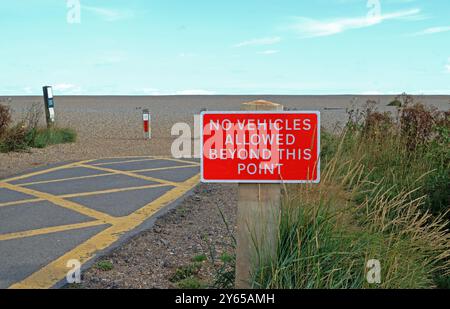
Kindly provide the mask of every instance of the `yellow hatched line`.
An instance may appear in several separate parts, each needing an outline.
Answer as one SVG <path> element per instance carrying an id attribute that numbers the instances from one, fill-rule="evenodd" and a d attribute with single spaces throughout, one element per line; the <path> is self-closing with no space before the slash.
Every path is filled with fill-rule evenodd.
<path id="1" fill-rule="evenodd" d="M 54 233 L 61 232 L 65 231 L 91 227 L 103 225 L 106 223 L 101 221 L 95 220 L 97 221 L 93 221 L 82 223 L 74 224 L 59 226 L 45 228 L 33 230 L 4 234 L 0 234 L 0 241 L 11 240 L 21 238 L 31 237 L 36 236 Z"/>
<path id="2" fill-rule="evenodd" d="M 47 193 L 37 191 L 27 188 L 17 186 L 7 183 L 3 183 L 2 186 L 8 189 L 12 190 L 37 197 L 50 202 L 57 205 L 68 209 L 82 214 L 102 221 L 106 223 L 111 223 L 118 219 L 106 214 L 89 208 L 70 201 L 66 200 L 61 197 L 57 196 Z"/>
<path id="3" fill-rule="evenodd" d="M 4 207 L 8 207 L 22 204 L 29 203 L 34 203 L 44 201 L 44 199 L 40 198 L 32 198 L 34 199 L 17 200 L 19 201 L 5 202 L 0 204 L 0 208 Z"/>
<path id="4" fill-rule="evenodd" d="M 8 182 L 15 181 L 40 175 L 60 170 L 65 169 L 76 167 L 81 164 L 85 164 L 99 160 L 97 159 L 92 159 L 90 160 L 86 160 L 79 162 L 74 162 L 63 165 L 56 167 L 47 169 L 26 174 L 5 179 L 1 180 L 3 182 Z M 187 163 L 195 166 L 199 166 L 199 163 L 184 160 L 161 156 L 149 157 L 142 156 L 144 157 L 135 157 L 136 159 L 141 158 L 140 160 L 146 161 L 149 160 L 165 160 L 183 163 Z M 112 157 L 110 158 L 104 158 L 107 159 L 120 159 L 120 157 Z M 123 163 L 127 163 L 127 161 L 123 161 L 121 162 L 117 162 L 117 164 Z M 107 163 L 110 164 L 116 164 L 114 163 Z"/>
<path id="5" fill-rule="evenodd" d="M 129 187 L 125 188 L 111 189 L 99 191 L 80 193 L 62 195 L 59 197 L 66 198 L 70 198 L 83 197 L 97 195 L 101 195 L 114 193 L 123 192 L 134 191 L 150 189 L 155 188 L 166 187 L 169 185 L 163 184 L 153 184 L 155 185 L 151 185 L 136 187 Z"/>
<path id="6" fill-rule="evenodd" d="M 80 164 L 88 163 L 94 160 L 86 160 L 84 161 L 71 163 L 56 167 L 43 170 L 34 172 L 31 173 L 2 180 L 2 182 L 8 182 L 15 181 L 40 175 L 48 173 L 55 171 L 66 169 L 76 166 Z"/>
<path id="7" fill-rule="evenodd" d="M 98 225 L 105 224 L 105 222 L 97 221 L 91 222 L 71 225 L 67 225 L 59 227 L 45 228 L 37 230 L 27 231 L 15 233 L 7 234 L 0 235 L 0 241 L 12 239 L 17 238 L 22 238 L 61 231 L 80 228 L 93 226 Z M 137 190 L 142 190 L 154 188 L 166 187 L 168 185 L 160 184 L 158 185 L 152 185 L 140 187 L 131 187 L 127 188 L 106 190 L 102 191 L 90 192 L 75 194 L 70 194 L 58 196 L 58 197 L 65 198 L 82 197 L 94 195 L 108 194 L 110 193 L 130 191 Z M 35 199 L 35 201 L 44 201 L 44 199 Z M 22 200 L 21 203 L 25 203 Z M 119 219 L 114 218 L 118 221 Z"/>
<path id="8" fill-rule="evenodd" d="M 93 178 L 110 176 L 113 175 L 118 174 L 115 172 L 105 172 L 105 174 L 94 175 L 82 176 L 64 178 L 53 180 L 41 181 L 25 183 L 17 184 L 17 186 L 27 186 L 39 184 L 43 184 L 54 183 L 73 180 L 77 180 Z M 135 173 L 146 172 L 159 171 L 177 169 L 198 167 L 198 165 L 193 165 L 189 164 L 191 165 L 177 166 L 167 167 L 157 168 L 141 169 L 128 171 L 128 172 Z"/>
<path id="9" fill-rule="evenodd" d="M 165 194 L 134 213 L 118 221 L 112 226 L 94 236 L 88 240 L 41 269 L 22 281 L 15 284 L 9 288 L 20 289 L 50 288 L 65 277 L 68 270 L 66 266 L 67 262 L 72 259 L 78 259 L 81 263 L 85 263 L 93 258 L 97 252 L 108 247 L 116 241 L 125 233 L 139 226 L 144 221 L 161 209 L 174 201 L 192 189 L 199 181 L 199 175 L 197 175 L 177 187 L 176 187 Z"/>
<path id="10" fill-rule="evenodd" d="M 160 171 L 177 169 L 190 168 L 198 167 L 198 165 L 188 164 L 189 165 L 172 166 L 168 167 L 154 168 L 147 169 L 133 170 L 130 172 L 136 173 L 141 172 L 145 172 Z"/>
<path id="11" fill-rule="evenodd" d="M 156 188 L 169 186 L 164 184 L 155 184 L 151 185 L 136 187 L 131 187 L 112 189 L 97 191 L 79 193 L 59 195 L 54 195 L 57 197 L 66 199 L 69 198 L 84 197 L 88 196 L 101 195 L 113 193 L 142 190 Z M 0 204 L 0 208 L 5 207 L 13 206 L 22 204 L 26 204 L 44 201 L 46 201 L 42 198 L 37 198 L 33 199 L 28 199 L 19 201 L 9 202 L 4 203 Z"/>
<path id="12" fill-rule="evenodd" d="M 109 193 L 122 192 L 142 189 L 155 188 L 162 186 L 168 186 L 168 184 L 162 184 L 160 185 L 153 185 L 137 187 L 121 188 L 117 189 L 113 189 L 101 191 L 85 192 L 72 194 L 60 195 L 54 195 L 61 198 L 68 198 L 86 196 L 105 194 Z M 45 181 L 33 182 L 14 185 L 14 186 L 19 187 L 24 187 L 37 184 L 42 184 L 55 183 L 64 181 L 77 180 L 88 178 L 102 177 L 107 176 L 111 176 L 117 173 L 108 173 L 106 174 L 85 176 Z M 0 203 L 0 208 L 12 206 L 29 203 L 40 202 L 46 200 L 41 198 L 35 198 L 31 199 L 27 199 L 15 201 Z M 159 171 L 176 169 L 191 168 L 198 167 L 194 165 L 186 165 L 184 166 L 179 166 L 164 168 L 158 168 L 137 170 L 129 171 L 133 173 Z M 0 183 L 1 188 L 3 183 Z M 182 183 L 177 183 L 178 186 Z"/>
<path id="13" fill-rule="evenodd" d="M 115 174 L 111 173 L 106 173 L 104 174 L 91 175 L 81 176 L 71 177 L 63 178 L 52 180 L 38 181 L 34 182 L 15 184 L 18 186 L 27 186 L 39 184 L 45 184 L 54 183 L 71 180 L 78 180 L 94 178 L 101 177 L 110 176 Z"/>
<path id="14" fill-rule="evenodd" d="M 180 159 L 178 159 L 166 156 L 137 156 L 135 157 L 130 157 L 130 160 L 126 160 L 126 158 L 128 157 L 110 157 L 97 160 L 112 160 L 119 159 L 123 158 L 126 161 L 109 162 L 108 164 L 107 162 L 101 163 L 92 163 L 91 165 L 95 166 L 99 166 L 113 164 L 128 163 L 145 161 L 164 160 L 185 163 L 190 163 L 200 165 L 197 162 Z M 92 160 L 91 162 L 96 161 L 98 161 L 96 160 Z"/>
<path id="15" fill-rule="evenodd" d="M 164 160 L 172 161 L 174 162 L 187 163 L 191 163 L 191 164 L 196 166 L 200 166 L 200 164 L 194 161 L 188 161 L 180 159 L 170 158 L 165 158 Z"/>
<path id="16" fill-rule="evenodd" d="M 180 184 L 178 183 L 177 183 L 165 180 L 147 176 L 136 174 L 132 172 L 126 171 L 121 171 L 102 167 L 86 165 L 87 164 L 79 164 L 78 166 L 94 169 L 107 172 L 124 175 L 127 176 L 142 179 L 148 181 L 156 182 L 161 183 L 172 186 L 177 186 Z"/>
<path id="17" fill-rule="evenodd" d="M 116 157 L 112 156 L 114 157 L 104 157 L 93 160 L 90 161 L 92 162 L 102 160 L 122 160 L 135 159 L 139 159 L 152 158 L 150 159 L 156 158 L 160 158 L 157 156 L 129 156 L 121 157 L 123 156 Z"/>
<path id="18" fill-rule="evenodd" d="M 130 163 L 144 162 L 151 161 L 159 160 L 152 157 L 147 157 L 149 158 L 143 157 L 145 158 L 138 158 L 122 161 L 112 162 L 96 163 L 92 163 L 89 165 L 94 166 L 99 166 L 112 165 Z"/>

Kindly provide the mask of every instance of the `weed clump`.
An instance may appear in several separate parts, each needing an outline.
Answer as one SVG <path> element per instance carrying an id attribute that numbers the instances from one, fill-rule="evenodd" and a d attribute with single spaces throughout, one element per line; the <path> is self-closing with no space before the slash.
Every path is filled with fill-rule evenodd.
<path id="1" fill-rule="evenodd" d="M 48 128 L 40 128 L 39 124 L 42 114 L 42 110 L 37 104 L 33 104 L 27 111 L 23 119 L 13 126 L 11 128 L 11 116 L 9 108 L 8 108 L 0 104 L 0 152 L 26 151 L 30 148 L 44 148 L 51 145 L 75 142 L 77 135 L 73 129 L 67 128 L 52 127 Z"/>
<path id="2" fill-rule="evenodd" d="M 104 260 L 106 261 L 99 261 L 96 265 L 95 267 L 101 271 L 105 272 L 113 270 L 114 266 L 113 266 L 112 262 L 108 261 Z"/>
<path id="3" fill-rule="evenodd" d="M 0 139 L 7 130 L 11 122 L 11 116 L 10 109 L 6 106 L 0 104 Z"/>

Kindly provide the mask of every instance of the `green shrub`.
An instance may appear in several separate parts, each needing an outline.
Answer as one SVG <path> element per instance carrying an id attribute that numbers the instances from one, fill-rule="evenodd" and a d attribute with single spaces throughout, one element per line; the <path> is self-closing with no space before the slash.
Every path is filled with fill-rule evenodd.
<path id="1" fill-rule="evenodd" d="M 9 129 L 3 134 L 0 145 L 0 152 L 4 152 L 21 151 L 27 150 L 29 147 L 30 140 L 32 137 L 23 125 L 23 124 L 19 123 L 19 124 Z"/>
<path id="2" fill-rule="evenodd" d="M 199 279 L 195 277 L 192 276 L 181 280 L 176 283 L 177 288 L 182 289 L 204 289 L 208 287 L 206 283 L 203 282 Z"/>
<path id="3" fill-rule="evenodd" d="M 39 148 L 43 148 L 51 145 L 76 142 L 76 132 L 72 129 L 55 127 L 43 129 L 38 128 L 39 121 L 42 115 L 42 108 L 40 104 L 34 104 L 30 107 L 28 109 L 22 121 L 10 128 L 11 118 L 10 108 L 0 104 L 0 152 L 24 151 L 31 147 Z"/>
<path id="4" fill-rule="evenodd" d="M 215 265 L 215 272 L 213 286 L 220 289 L 230 289 L 234 288 L 235 284 L 235 272 L 236 258 L 235 254 L 231 255 L 224 252 L 220 257 L 220 263 Z"/>
<path id="5" fill-rule="evenodd" d="M 11 115 L 9 107 L 5 106 L 0 104 L 0 140 L 6 131 L 9 126 L 11 122 Z"/>
<path id="6" fill-rule="evenodd" d="M 100 261 L 96 264 L 96 268 L 102 271 L 111 271 L 114 267 L 112 263 L 113 262 L 107 261 Z"/>
<path id="7" fill-rule="evenodd" d="M 175 272 L 170 278 L 169 281 L 176 283 L 188 278 L 192 277 L 196 275 L 197 275 L 201 268 L 201 264 L 197 263 L 194 263 L 189 265 L 178 268 Z"/>
<path id="8" fill-rule="evenodd" d="M 196 263 L 201 263 L 207 260 L 207 256 L 204 254 L 199 254 L 201 255 L 197 255 L 192 258 L 192 261 Z"/>
<path id="9" fill-rule="evenodd" d="M 36 148 L 44 148 L 51 145 L 71 143 L 76 141 L 77 134 L 73 129 L 67 128 L 50 128 L 42 129 L 30 128 L 22 122 L 6 130 L 0 138 L 0 152 L 4 152 L 25 151 L 31 147 Z"/>
<path id="10" fill-rule="evenodd" d="M 344 137 L 328 135 L 323 140 L 323 148 L 326 155 L 322 158 L 332 157 L 338 141 L 344 145 L 343 149 L 347 157 L 359 160 L 364 166 L 364 174 L 369 182 L 385 181 L 387 187 L 392 187 L 390 196 L 394 196 L 403 191 L 411 191 L 417 189 L 411 198 L 416 198 L 427 195 L 423 208 L 431 211 L 436 215 L 442 214 L 448 209 L 450 180 L 449 172 L 450 162 L 449 135 L 450 129 L 449 112 L 438 112 L 432 108 L 426 108 L 423 104 L 415 103 L 413 98 L 404 94 L 399 99 L 402 103 L 397 116 L 379 113 L 375 110 L 367 109 L 362 116 L 351 116 Z M 380 127 L 384 129 L 376 130 L 379 134 L 374 133 L 366 134 Z M 356 125 L 353 119 L 357 119 L 359 125 Z M 389 121 L 396 118 L 397 122 Z"/>

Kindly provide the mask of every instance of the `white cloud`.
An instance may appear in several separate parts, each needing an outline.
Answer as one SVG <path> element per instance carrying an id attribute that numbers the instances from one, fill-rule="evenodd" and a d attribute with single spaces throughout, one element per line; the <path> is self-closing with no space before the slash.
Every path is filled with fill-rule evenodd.
<path id="1" fill-rule="evenodd" d="M 73 94 L 80 93 L 81 91 L 81 87 L 78 86 L 73 84 L 67 83 L 61 83 L 53 85 L 53 89 L 54 91 L 59 92 L 63 94 Z"/>
<path id="2" fill-rule="evenodd" d="M 415 36 L 418 36 L 435 34 L 439 33 L 448 32 L 450 31 L 450 26 L 446 26 L 448 27 L 433 27 L 425 29 L 415 33 L 411 35 Z"/>
<path id="3" fill-rule="evenodd" d="M 266 50 L 264 51 L 258 52 L 258 54 L 265 55 L 271 55 L 279 53 L 279 50 Z"/>
<path id="4" fill-rule="evenodd" d="M 369 16 L 358 17 L 342 18 L 331 20 L 320 20 L 304 17 L 297 18 L 297 21 L 288 27 L 288 28 L 297 32 L 301 37 L 306 38 L 335 35 L 352 29 L 364 28 L 376 25 L 389 20 L 402 20 L 420 17 L 421 9 L 411 9 L 409 10 L 399 11 L 391 13 L 382 14 L 378 17 L 367 17 Z"/>
<path id="5" fill-rule="evenodd" d="M 445 66 L 445 68 L 447 73 L 450 73 L 450 59 L 449 57 L 448 62 Z"/>
<path id="6" fill-rule="evenodd" d="M 260 38 L 244 41 L 234 45 L 234 47 L 256 46 L 271 45 L 273 45 L 278 43 L 282 40 L 281 39 L 280 37 L 268 37 L 264 38 Z"/>
<path id="7" fill-rule="evenodd" d="M 134 16 L 134 15 L 133 11 L 125 9 L 114 9 L 99 7 L 89 6 L 83 5 L 81 10 L 84 10 L 94 14 L 100 17 L 104 20 L 110 22 L 112 22 L 130 18 Z"/>
<path id="8" fill-rule="evenodd" d="M 29 95 L 33 93 L 33 88 L 28 86 L 29 87 L 26 87 L 22 90 L 28 95 Z"/>
<path id="9" fill-rule="evenodd" d="M 216 93 L 211 91 L 205 90 L 197 89 L 195 90 L 185 90 L 176 92 L 176 95 L 213 95 Z"/>

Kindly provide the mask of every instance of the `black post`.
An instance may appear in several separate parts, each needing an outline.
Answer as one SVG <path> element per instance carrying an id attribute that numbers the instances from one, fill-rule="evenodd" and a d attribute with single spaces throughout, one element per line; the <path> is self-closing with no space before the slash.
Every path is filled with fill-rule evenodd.
<path id="1" fill-rule="evenodd" d="M 43 89 L 45 107 L 45 111 L 46 117 L 47 127 L 49 127 L 53 126 L 55 122 L 55 118 L 54 101 L 52 87 L 50 86 L 44 86 Z"/>

